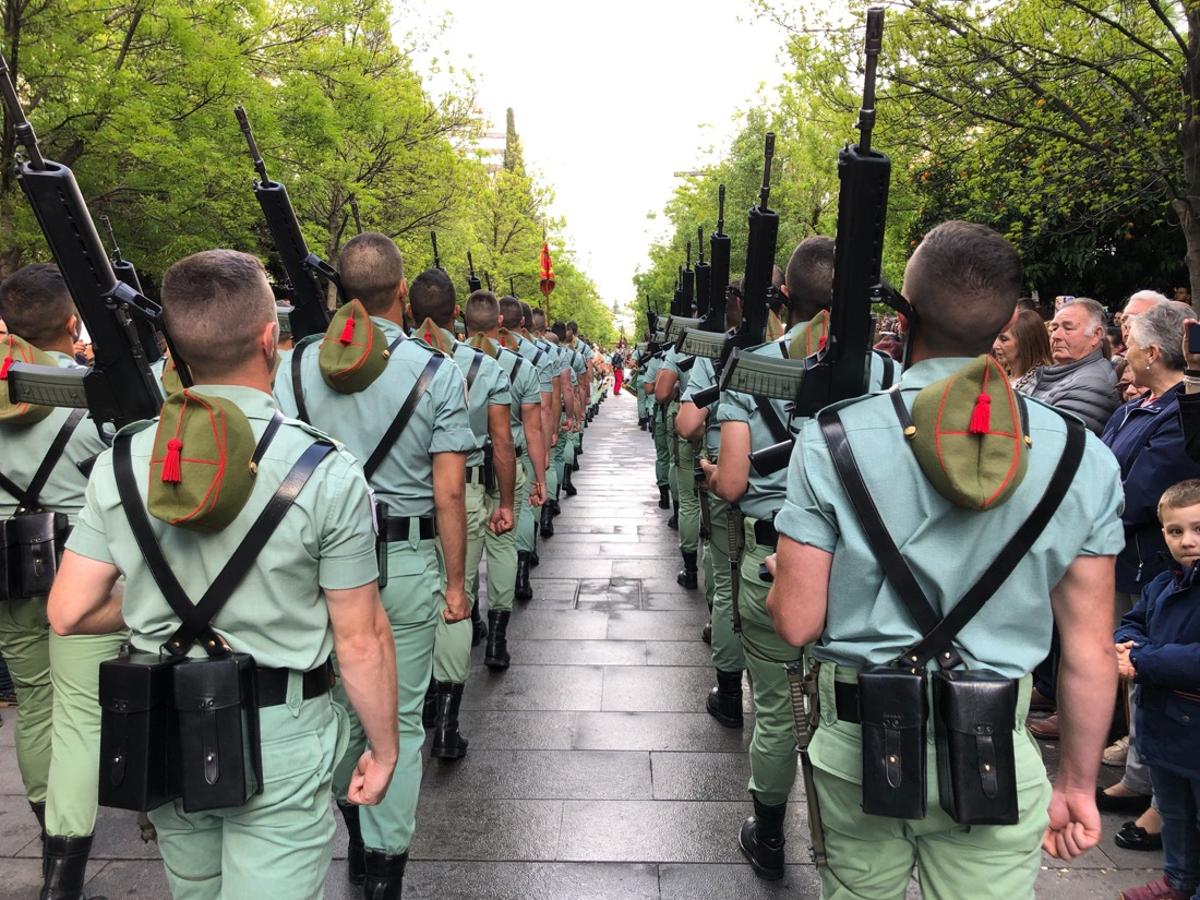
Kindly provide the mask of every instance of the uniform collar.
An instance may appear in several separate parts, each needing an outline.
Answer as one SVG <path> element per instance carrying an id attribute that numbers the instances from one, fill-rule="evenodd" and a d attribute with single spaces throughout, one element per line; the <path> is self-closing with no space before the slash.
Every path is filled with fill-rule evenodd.
<path id="1" fill-rule="evenodd" d="M 227 400 L 234 403 L 249 419 L 270 420 L 278 409 L 271 395 L 257 389 L 239 385 L 211 384 L 197 384 L 192 390 L 198 393 Z"/>
<path id="2" fill-rule="evenodd" d="M 380 328 L 389 340 L 393 340 L 398 336 L 405 334 L 404 330 L 400 325 L 389 319 L 377 316 L 371 316 L 370 318 L 373 323 Z"/>
<path id="3" fill-rule="evenodd" d="M 901 386 L 906 389 L 922 389 L 933 383 L 950 376 L 971 362 L 976 357 L 938 357 L 924 360 L 905 369 L 901 377 Z"/>
<path id="4" fill-rule="evenodd" d="M 808 322 L 798 322 L 787 329 L 783 335 L 776 339 L 777 343 L 790 343 L 791 341 Z"/>
<path id="5" fill-rule="evenodd" d="M 54 359 L 60 368 L 75 368 L 80 366 L 74 357 L 60 351 L 53 350 L 46 351 L 47 355 Z"/>

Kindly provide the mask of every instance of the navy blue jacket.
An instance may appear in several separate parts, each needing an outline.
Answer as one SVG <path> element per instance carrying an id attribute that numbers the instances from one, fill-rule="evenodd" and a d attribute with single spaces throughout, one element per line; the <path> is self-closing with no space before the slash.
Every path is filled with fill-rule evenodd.
<path id="1" fill-rule="evenodd" d="M 1161 534 L 1161 527 L 1157 517 L 1157 504 L 1163 492 L 1172 485 L 1185 479 L 1200 478 L 1200 464 L 1192 460 L 1187 453 L 1179 416 L 1179 396 L 1183 389 L 1181 383 L 1166 393 L 1155 403 L 1142 407 L 1143 397 L 1119 406 L 1108 422 L 1100 438 L 1112 451 L 1119 462 L 1125 494 L 1125 504 L 1122 519 L 1125 531 L 1126 545 L 1116 562 L 1116 582 L 1118 591 L 1137 594 L 1158 574 L 1168 569 L 1172 562 Z"/>
<path id="2" fill-rule="evenodd" d="M 1130 654 L 1139 690 L 1137 717 L 1137 748 L 1141 759 L 1149 765 L 1163 768 L 1190 779 L 1200 779 L 1200 577 L 1200 565 L 1195 565 L 1186 574 L 1173 570 L 1161 573 L 1147 585 L 1138 603 L 1122 620 L 1115 634 L 1115 642 L 1133 641 L 1136 645 Z"/>

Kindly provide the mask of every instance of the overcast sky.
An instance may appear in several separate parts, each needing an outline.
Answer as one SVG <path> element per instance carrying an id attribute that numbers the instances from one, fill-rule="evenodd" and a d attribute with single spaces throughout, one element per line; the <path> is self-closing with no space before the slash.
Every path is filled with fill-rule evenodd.
<path id="1" fill-rule="evenodd" d="M 417 0 L 424 12 L 434 17 L 451 14 L 450 30 L 438 49 L 449 48 L 451 62 L 476 74 L 481 108 L 497 130 L 503 131 L 506 107 L 513 106 L 527 164 L 557 191 L 553 213 L 563 216 L 581 267 L 594 279 L 606 304 L 631 300 L 633 273 L 646 262 L 647 244 L 663 231 L 663 223 L 647 221 L 647 212 L 661 211 L 677 181 L 673 173 L 693 169 L 707 160 L 708 147 L 724 148 L 733 134 L 733 112 L 753 100 L 761 85 L 774 85 L 784 33 L 768 20 L 755 20 L 752 0 L 610 0 L 601 4 L 577 0 Z"/>

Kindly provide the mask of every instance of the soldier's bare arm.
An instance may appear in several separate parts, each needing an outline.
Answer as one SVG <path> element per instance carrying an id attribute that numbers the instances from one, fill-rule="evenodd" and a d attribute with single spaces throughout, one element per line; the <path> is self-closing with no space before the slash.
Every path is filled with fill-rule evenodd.
<path id="1" fill-rule="evenodd" d="M 442 546 L 447 578 L 445 620 L 450 623 L 469 618 L 471 606 L 465 590 L 466 519 L 465 506 L 465 453 L 441 452 L 432 455 L 434 501 L 439 536 Z"/>
<path id="2" fill-rule="evenodd" d="M 1057 691 L 1061 739 L 1061 760 L 1050 806 L 1050 824 L 1042 844 L 1047 852 L 1060 859 L 1073 859 L 1095 846 L 1101 837 L 1101 820 L 1095 804 L 1095 787 L 1101 756 L 1106 742 L 1116 690 L 1117 668 L 1113 639 L 1114 557 L 1077 557 L 1050 595 L 1061 642 L 1061 658 Z"/>
<path id="3" fill-rule="evenodd" d="M 546 501 L 545 477 L 546 461 L 546 453 L 544 441 L 542 407 L 534 404 L 522 404 L 521 415 L 526 434 L 526 446 L 531 460 L 535 484 L 531 488 L 529 498 L 532 506 L 539 507 Z"/>
<path id="4" fill-rule="evenodd" d="M 750 430 L 747 423 L 738 421 L 729 421 L 721 423 L 721 440 L 719 462 L 718 466 L 701 463 L 708 478 L 709 488 L 721 498 L 732 503 L 741 499 L 747 488 L 750 469 L 749 455 L 751 448 Z"/>
<path id="5" fill-rule="evenodd" d="M 799 543 L 781 533 L 773 562 L 768 557 L 768 564 L 775 578 L 765 602 L 777 634 L 791 645 L 799 647 L 813 642 L 822 634 L 826 621 L 829 581 L 833 555 L 816 547 Z"/>
<path id="6" fill-rule="evenodd" d="M 704 431 L 707 419 L 708 409 L 699 407 L 691 402 L 683 402 L 680 406 L 676 419 L 676 430 L 679 436 L 687 440 L 696 440 L 700 438 Z"/>
<path id="7" fill-rule="evenodd" d="M 499 506 L 489 523 L 489 527 L 495 534 L 502 534 L 514 528 L 513 508 L 514 504 L 516 456 L 511 427 L 511 405 L 502 406 L 492 405 L 488 408 L 488 421 L 489 435 L 492 442 L 493 464 L 499 488 L 500 498 Z"/>
<path id="8" fill-rule="evenodd" d="M 47 615 L 51 626 L 58 635 L 65 636 L 81 634 L 110 634 L 122 630 L 126 627 L 122 617 L 122 587 L 118 584 L 119 570 L 110 563 L 97 561 L 65 549 L 47 604 Z"/>
<path id="9" fill-rule="evenodd" d="M 368 748 L 359 760 L 348 790 L 348 801 L 361 805 L 375 805 L 382 800 L 387 791 L 398 756 L 398 739 L 396 715 L 397 691 L 395 647 L 389 621 L 380 601 L 377 581 L 356 588 L 325 591 L 343 686 L 362 724 L 368 740 Z"/>

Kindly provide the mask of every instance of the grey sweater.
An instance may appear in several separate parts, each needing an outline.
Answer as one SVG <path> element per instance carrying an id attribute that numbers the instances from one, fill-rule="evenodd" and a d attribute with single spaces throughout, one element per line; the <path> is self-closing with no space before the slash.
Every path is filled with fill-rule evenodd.
<path id="1" fill-rule="evenodd" d="M 1080 417 L 1092 432 L 1101 433 L 1107 421 L 1120 402 L 1116 387 L 1116 377 L 1110 362 L 1104 358 L 1099 349 L 1083 358 L 1070 363 L 1043 367 L 1038 370 L 1036 382 L 1029 394 L 1034 398 Z"/>

